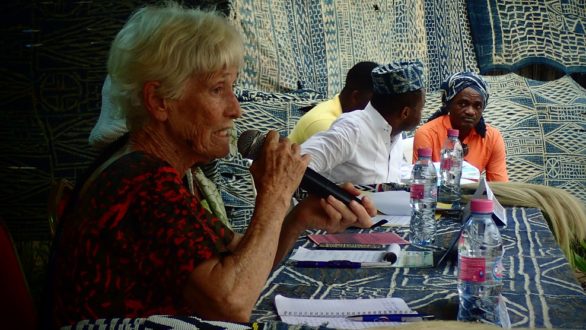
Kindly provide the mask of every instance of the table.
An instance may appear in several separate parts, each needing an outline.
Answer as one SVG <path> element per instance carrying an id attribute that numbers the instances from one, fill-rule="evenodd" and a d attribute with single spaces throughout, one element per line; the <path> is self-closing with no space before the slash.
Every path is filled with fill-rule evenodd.
<path id="1" fill-rule="evenodd" d="M 539 209 L 529 208 L 507 208 L 508 226 L 501 229 L 505 251 L 503 261 L 507 271 L 505 275 L 503 293 L 513 327 L 531 327 L 586 329 L 586 295 L 574 276 L 573 272 Z M 456 318 L 458 306 L 458 298 L 456 286 L 457 261 L 455 254 L 438 268 L 381 268 L 349 269 L 314 268 L 296 268 L 284 262 L 272 273 L 253 311 L 252 320 L 278 328 L 283 328 L 274 306 L 274 297 L 279 294 L 289 297 L 321 299 L 343 298 L 348 299 L 386 297 L 401 297 L 415 310 L 436 315 L 437 319 L 452 320 Z M 437 244 L 447 246 L 452 238 L 458 233 L 460 223 L 449 219 L 442 219 L 439 223 Z M 305 239 L 299 239 L 296 246 L 314 247 Z M 402 229 L 397 232 L 406 238 L 408 229 Z M 389 228 L 377 228 L 376 231 L 392 230 Z"/>
<path id="2" fill-rule="evenodd" d="M 507 208 L 508 226 L 501 229 L 505 250 L 503 261 L 507 271 L 505 275 L 503 292 L 512 326 L 527 328 L 586 329 L 586 294 L 578 283 L 563 253 L 559 247 L 539 209 L 531 208 Z M 297 268 L 283 262 L 270 276 L 252 314 L 253 328 L 267 330 L 312 329 L 305 326 L 291 326 L 280 321 L 274 306 L 274 298 L 278 293 L 288 297 L 322 299 L 362 299 L 382 297 L 402 297 L 411 308 L 420 312 L 433 314 L 440 320 L 454 320 L 457 314 L 458 298 L 456 286 L 457 264 L 457 254 L 453 254 L 444 264 L 434 268 L 374 268 L 352 269 L 312 268 Z M 147 318 L 118 318 L 81 321 L 69 329 L 94 329 L 111 328 L 132 330 L 150 328 L 184 328 L 188 327 L 241 329 L 250 325 L 204 321 L 192 316 L 168 316 L 154 315 Z M 460 223 L 450 219 L 442 219 L 439 223 L 437 245 L 446 246 L 459 231 Z M 306 239 L 298 239 L 297 246 L 313 247 Z M 397 232 L 405 238 L 408 233 L 408 229 L 402 229 Z M 382 227 L 373 231 L 393 230 Z M 436 258 L 443 253 L 437 251 Z"/>

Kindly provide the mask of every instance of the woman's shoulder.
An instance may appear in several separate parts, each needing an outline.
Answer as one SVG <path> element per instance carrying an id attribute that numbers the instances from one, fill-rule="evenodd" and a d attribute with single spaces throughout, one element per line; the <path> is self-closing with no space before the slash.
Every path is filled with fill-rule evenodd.
<path id="1" fill-rule="evenodd" d="M 445 116 L 441 116 L 429 121 L 424 123 L 416 129 L 415 134 L 416 135 L 427 134 L 444 132 L 446 130 L 445 126 L 443 122 L 445 118 L 443 117 Z"/>
<path id="2" fill-rule="evenodd" d="M 141 177 L 145 179 L 151 176 L 157 176 L 163 174 L 177 176 L 178 174 L 176 170 L 166 162 L 161 159 L 144 152 L 138 151 L 134 151 L 123 155 L 122 155 L 116 160 L 104 171 L 107 176 L 113 178 L 124 178 L 128 179 L 136 177 Z"/>
<path id="3" fill-rule="evenodd" d="M 497 138 L 501 137 L 502 139 L 502 135 L 499 129 L 487 123 L 485 123 L 486 129 L 486 136 L 489 138 Z"/>

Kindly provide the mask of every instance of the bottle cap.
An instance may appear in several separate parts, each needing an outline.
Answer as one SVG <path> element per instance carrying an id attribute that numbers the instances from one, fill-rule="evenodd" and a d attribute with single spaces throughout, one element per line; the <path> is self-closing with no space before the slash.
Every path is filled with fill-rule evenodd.
<path id="1" fill-rule="evenodd" d="M 471 202 L 471 210 L 472 212 L 483 213 L 492 213 L 493 211 L 493 201 L 488 199 L 473 199 Z"/>
<path id="2" fill-rule="evenodd" d="M 448 136 L 451 137 L 459 137 L 459 130 L 457 129 L 448 129 Z"/>
<path id="3" fill-rule="evenodd" d="M 426 148 L 420 148 L 417 150 L 419 158 L 420 157 L 431 157 L 432 152 L 431 148 L 424 147 Z"/>

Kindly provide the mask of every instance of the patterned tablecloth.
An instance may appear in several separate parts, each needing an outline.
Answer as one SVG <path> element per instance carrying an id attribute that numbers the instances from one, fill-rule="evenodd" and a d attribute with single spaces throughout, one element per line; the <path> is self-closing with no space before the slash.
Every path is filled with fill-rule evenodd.
<path id="1" fill-rule="evenodd" d="M 506 269 L 503 292 L 513 327 L 535 327 L 586 329 L 586 295 L 575 278 L 566 258 L 558 246 L 540 210 L 529 208 L 507 208 L 508 226 L 501 229 L 505 249 L 504 262 Z M 456 286 L 457 264 L 455 253 L 437 268 L 374 268 L 367 269 L 296 268 L 285 261 L 271 276 L 254 310 L 252 320 L 266 324 L 272 324 L 278 328 L 282 328 L 274 305 L 274 297 L 279 294 L 289 297 L 323 299 L 341 298 L 346 299 L 385 297 L 402 297 L 413 310 L 435 314 L 438 319 L 455 319 L 458 306 L 458 298 Z M 438 245 L 447 246 L 459 229 L 459 223 L 448 219 L 442 219 L 438 233 Z M 300 239 L 297 246 L 314 247 L 305 239 Z M 406 236 L 408 230 L 398 230 L 401 235 Z M 391 230 L 387 228 L 377 228 L 378 231 Z"/>

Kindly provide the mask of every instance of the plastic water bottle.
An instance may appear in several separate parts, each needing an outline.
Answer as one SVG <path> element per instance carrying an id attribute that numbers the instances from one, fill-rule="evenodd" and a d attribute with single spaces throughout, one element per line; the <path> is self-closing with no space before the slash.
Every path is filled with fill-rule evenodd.
<path id="1" fill-rule="evenodd" d="M 503 249 L 502 239 L 498 228 L 492 219 L 493 204 L 492 200 L 484 199 L 473 199 L 471 203 L 471 215 L 464 227 L 458 243 L 458 279 L 459 307 L 457 319 L 461 321 L 476 321 L 492 323 L 506 328 L 510 327 L 510 322 L 501 293 L 504 268 L 502 263 Z"/>
<path id="2" fill-rule="evenodd" d="M 463 150 L 462 146 L 458 138 L 459 136 L 459 131 L 455 129 L 448 129 L 448 137 L 442 146 L 440 160 L 440 172 L 438 197 L 438 201 L 443 203 L 452 204 L 452 208 L 458 208 L 460 205 L 461 192 L 460 183 L 462 172 Z"/>
<path id="3" fill-rule="evenodd" d="M 420 245 L 427 245 L 433 243 L 436 235 L 436 226 L 435 213 L 437 201 L 437 175 L 435 167 L 431 159 L 431 148 L 422 148 L 418 150 L 418 160 L 414 165 L 411 173 L 410 202 L 411 208 L 410 235 L 409 239 L 411 244 Z"/>

